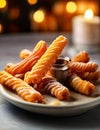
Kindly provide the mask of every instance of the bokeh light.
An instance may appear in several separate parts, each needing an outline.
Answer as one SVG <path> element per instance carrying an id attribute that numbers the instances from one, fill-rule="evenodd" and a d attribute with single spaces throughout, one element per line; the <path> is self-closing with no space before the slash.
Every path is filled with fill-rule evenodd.
<path id="1" fill-rule="evenodd" d="M 88 19 L 91 19 L 92 18 L 94 14 L 92 10 L 93 9 L 87 9 L 85 12 L 84 17 Z"/>
<path id="2" fill-rule="evenodd" d="M 33 5 L 37 3 L 39 1 L 37 0 L 27 0 L 30 5 Z"/>
<path id="3" fill-rule="evenodd" d="M 6 7 L 7 5 L 7 4 L 6 0 L 0 0 L 0 7 L 1 9 Z"/>
<path id="4" fill-rule="evenodd" d="M 66 11 L 70 13 L 75 13 L 77 9 L 77 6 L 75 2 L 71 1 L 67 3 L 66 6 Z"/>
<path id="5" fill-rule="evenodd" d="M 37 10 L 33 15 L 33 20 L 38 23 L 44 22 L 43 21 L 45 17 L 44 11 L 42 10 Z"/>
<path id="6" fill-rule="evenodd" d="M 13 33 L 20 32 L 25 32 L 44 31 L 53 31 L 72 32 L 72 20 L 74 16 L 81 15 L 88 21 L 87 19 L 91 19 L 91 14 L 84 13 L 87 9 L 91 9 L 93 12 L 95 17 L 96 16 L 100 16 L 99 4 L 98 0 L 90 0 L 92 1 L 86 0 L 26 0 L 22 1 L 18 0 L 0 0 L 0 24 L 3 24 L 1 25 L 0 26 L 0 34 L 3 33 L 10 33 L 15 32 Z"/>

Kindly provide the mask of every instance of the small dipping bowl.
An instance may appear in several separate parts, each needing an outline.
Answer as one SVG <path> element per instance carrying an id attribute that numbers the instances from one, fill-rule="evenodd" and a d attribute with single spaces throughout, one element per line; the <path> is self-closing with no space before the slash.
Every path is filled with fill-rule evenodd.
<path id="1" fill-rule="evenodd" d="M 70 61 L 71 63 L 71 59 L 68 57 L 59 57 L 56 62 L 57 63 L 53 64 L 52 70 L 53 72 L 53 76 L 58 80 L 56 81 L 60 81 L 59 82 L 64 84 L 65 80 L 66 80 L 68 75 L 68 71 L 69 67 L 68 68 Z"/>

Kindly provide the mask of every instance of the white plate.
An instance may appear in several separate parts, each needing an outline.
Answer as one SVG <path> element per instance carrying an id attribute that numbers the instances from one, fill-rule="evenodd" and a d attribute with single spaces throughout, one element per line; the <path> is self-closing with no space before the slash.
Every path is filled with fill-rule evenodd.
<path id="1" fill-rule="evenodd" d="M 87 111 L 95 107 L 100 104 L 100 82 L 96 87 L 96 91 L 92 97 L 85 96 L 74 92 L 71 92 L 72 98 L 72 100 L 70 101 L 60 101 L 55 98 L 54 97 L 45 95 L 45 96 L 47 103 L 47 104 L 32 103 L 30 102 L 25 101 L 18 96 L 17 94 L 10 91 L 5 88 L 1 85 L 0 86 L 0 91 L 4 98 L 11 103 L 18 107 L 29 111 L 32 112 L 44 114 L 54 115 L 58 116 L 56 115 L 64 115 L 68 116 L 77 115 Z M 60 103 L 58 104 L 60 105 L 52 105 L 52 101 Z"/>

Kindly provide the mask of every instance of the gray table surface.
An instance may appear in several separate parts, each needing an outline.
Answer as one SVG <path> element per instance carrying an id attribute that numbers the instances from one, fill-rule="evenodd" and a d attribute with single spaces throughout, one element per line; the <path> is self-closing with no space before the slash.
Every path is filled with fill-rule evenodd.
<path id="1" fill-rule="evenodd" d="M 85 130 L 83 129 L 90 130 L 100 130 L 100 106 L 98 106 L 80 115 L 68 117 L 66 116 L 62 117 L 59 117 L 44 115 L 33 113 L 23 110 L 13 105 L 8 102 L 0 95 L 0 130 L 45 130 Z M 64 49 L 63 54 L 65 55 L 69 55 L 70 57 L 76 54 L 76 51 L 73 49 L 71 41 L 71 36 L 67 34 L 59 33 L 40 33 L 38 34 L 35 33 L 31 34 L 25 34 L 5 35 L 0 35 L 0 70 L 3 70 L 5 65 L 9 62 L 11 62 L 15 63 L 21 60 L 20 59 L 18 56 L 20 51 L 24 48 L 26 48 L 32 50 L 35 44 L 40 40 L 45 40 L 49 45 L 58 35 L 62 34 L 65 35 L 68 39 L 69 43 L 67 48 Z M 97 62 L 100 66 L 100 53 L 96 53 L 98 54 L 90 54 L 91 60 L 93 60 Z"/>

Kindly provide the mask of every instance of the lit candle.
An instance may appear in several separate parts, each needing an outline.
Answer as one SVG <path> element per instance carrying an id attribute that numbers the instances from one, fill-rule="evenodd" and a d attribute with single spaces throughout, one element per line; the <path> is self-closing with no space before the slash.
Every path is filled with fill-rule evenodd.
<path id="1" fill-rule="evenodd" d="M 76 50 L 81 51 L 81 50 L 85 50 L 89 52 L 99 52 L 100 50 L 100 35 L 99 37 L 100 31 L 100 17 L 98 16 L 93 16 L 93 11 L 91 9 L 87 9 L 84 15 L 85 16 L 76 16 L 74 17 L 72 22 L 73 24 L 73 29 L 72 40 L 76 49 Z"/>

